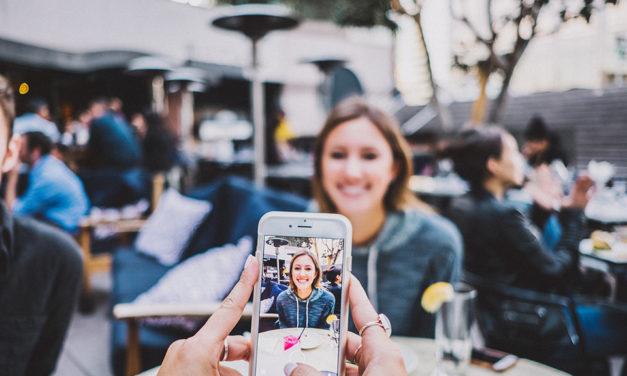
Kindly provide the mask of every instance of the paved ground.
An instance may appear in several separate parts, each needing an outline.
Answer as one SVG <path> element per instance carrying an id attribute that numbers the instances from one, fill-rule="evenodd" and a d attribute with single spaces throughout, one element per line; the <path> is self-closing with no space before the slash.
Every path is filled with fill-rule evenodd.
<path id="1" fill-rule="evenodd" d="M 74 314 L 71 326 L 54 376 L 112 376 L 109 358 L 110 321 L 111 317 L 109 299 L 109 293 L 111 286 L 111 278 L 106 272 L 93 276 L 94 295 L 97 303 L 96 310 L 90 314 L 82 314 L 78 311 Z"/>

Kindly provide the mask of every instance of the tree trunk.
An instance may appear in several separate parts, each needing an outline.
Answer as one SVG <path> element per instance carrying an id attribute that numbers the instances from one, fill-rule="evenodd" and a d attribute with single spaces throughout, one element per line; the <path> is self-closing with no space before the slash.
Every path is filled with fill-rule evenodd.
<path id="1" fill-rule="evenodd" d="M 513 68 L 506 73 L 498 96 L 493 102 L 491 106 L 490 111 L 488 118 L 488 123 L 500 123 L 502 115 L 508 94 L 508 90 L 513 74 Z"/>
<path id="2" fill-rule="evenodd" d="M 441 124 L 443 129 L 446 130 L 450 129 L 451 125 L 451 120 L 449 115 L 447 109 L 442 106 L 438 98 L 438 93 L 439 89 L 434 79 L 431 64 L 430 55 L 426 43 L 421 22 L 421 11 L 418 11 L 416 14 L 412 15 L 418 30 L 420 44 L 425 54 L 427 72 L 429 81 L 432 91 L 431 103 L 440 119 Z"/>
<path id="3" fill-rule="evenodd" d="M 486 88 L 489 76 L 489 73 L 484 69 L 479 66 L 478 71 L 480 91 L 479 97 L 474 101 L 473 106 L 471 120 L 471 124 L 473 128 L 481 127 L 485 115 L 486 101 Z"/>

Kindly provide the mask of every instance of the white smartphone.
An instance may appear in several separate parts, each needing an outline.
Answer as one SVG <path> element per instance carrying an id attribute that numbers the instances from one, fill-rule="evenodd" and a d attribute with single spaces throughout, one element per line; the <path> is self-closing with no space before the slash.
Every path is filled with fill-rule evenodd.
<path id="1" fill-rule="evenodd" d="M 250 363 L 249 376 L 272 376 L 283 375 L 286 363 L 307 363 L 326 375 L 345 375 L 345 350 L 348 319 L 347 289 L 349 278 L 342 278 L 351 268 L 351 251 L 352 227 L 346 218 L 337 214 L 271 212 L 264 215 L 259 222 L 257 256 L 260 266 L 260 277 L 255 286 L 252 331 L 253 358 Z"/>

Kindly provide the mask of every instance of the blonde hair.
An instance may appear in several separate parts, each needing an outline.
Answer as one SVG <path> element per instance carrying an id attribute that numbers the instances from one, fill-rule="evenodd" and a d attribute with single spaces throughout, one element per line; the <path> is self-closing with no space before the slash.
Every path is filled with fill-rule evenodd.
<path id="1" fill-rule="evenodd" d="M 312 261 L 314 265 L 316 271 L 316 275 L 312 284 L 312 287 L 317 289 L 320 285 L 321 273 L 321 269 L 319 265 L 318 261 L 314 254 L 307 250 L 303 250 L 296 253 L 293 257 L 290 263 L 289 276 L 289 285 L 291 289 L 296 293 L 297 289 L 293 281 L 293 274 L 292 272 L 294 261 L 298 258 L 302 256 L 308 256 Z"/>
<path id="2" fill-rule="evenodd" d="M 369 120 L 381 133 L 391 149 L 394 162 L 398 167 L 397 175 L 390 184 L 383 199 L 385 209 L 390 211 L 397 210 L 402 210 L 409 207 L 420 207 L 427 210 L 431 210 L 428 206 L 417 198 L 409 189 L 409 180 L 413 172 L 413 167 L 409 145 L 402 134 L 399 126 L 395 119 L 381 110 L 367 103 L 362 97 L 351 97 L 338 104 L 329 114 L 322 129 L 315 140 L 314 147 L 314 173 L 312 177 L 312 185 L 313 197 L 317 202 L 321 212 L 337 212 L 336 206 L 323 188 L 322 163 L 322 154 L 325 141 L 332 130 L 345 122 L 363 117 Z"/>

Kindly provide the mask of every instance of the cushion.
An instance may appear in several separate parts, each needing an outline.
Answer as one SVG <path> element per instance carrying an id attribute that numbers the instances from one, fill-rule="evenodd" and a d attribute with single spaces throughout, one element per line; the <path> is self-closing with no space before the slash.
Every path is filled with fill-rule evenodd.
<path id="1" fill-rule="evenodd" d="M 249 180 L 238 177 L 227 177 L 204 187 L 198 188 L 190 192 L 188 196 L 213 202 L 213 208 L 211 214 L 207 216 L 192 237 L 183 254 L 182 259 L 190 257 L 209 248 L 235 242 L 242 237 L 248 235 L 256 241 L 258 221 L 266 212 L 274 210 L 287 211 L 304 211 L 308 204 L 308 200 L 292 194 L 281 192 L 268 188 L 258 188 Z"/>
<path id="2" fill-rule="evenodd" d="M 182 253 L 195 230 L 211 210 L 211 203 L 207 201 L 194 199 L 183 196 L 173 189 L 168 189 L 161 197 L 155 210 L 148 219 L 146 224 L 139 233 L 135 242 L 135 248 L 142 252 L 154 257 L 164 265 L 169 266 L 178 262 Z"/>
<path id="3" fill-rule="evenodd" d="M 220 301 L 227 295 L 238 279 L 248 255 L 252 253 L 252 237 L 242 237 L 236 245 L 230 244 L 210 249 L 205 252 L 192 257 L 182 262 L 168 271 L 152 288 L 135 298 L 135 303 L 203 303 Z"/>
<path id="4" fill-rule="evenodd" d="M 159 263 L 154 257 L 138 252 L 133 247 L 123 247 L 115 250 L 113 254 L 112 277 L 113 281 L 112 292 L 112 304 L 132 302 L 137 296 L 146 291 L 157 283 L 162 276 L 165 275 L 170 268 Z"/>

